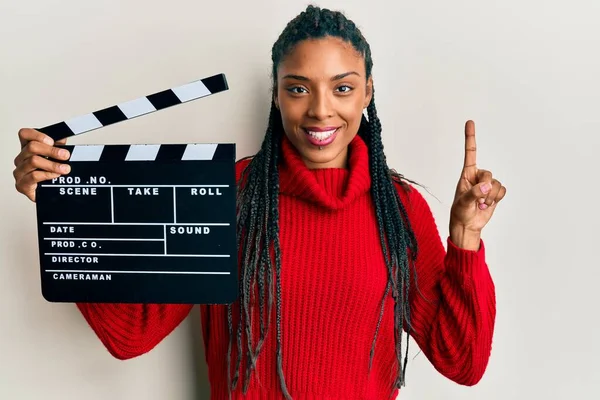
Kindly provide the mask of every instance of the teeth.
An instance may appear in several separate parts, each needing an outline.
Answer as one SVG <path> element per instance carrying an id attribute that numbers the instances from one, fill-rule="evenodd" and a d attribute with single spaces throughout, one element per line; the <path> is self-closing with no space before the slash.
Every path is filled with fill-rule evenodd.
<path id="1" fill-rule="evenodd" d="M 335 128 L 334 130 L 326 131 L 321 132 L 307 131 L 312 137 L 318 140 L 324 140 L 330 137 L 336 130 Z"/>

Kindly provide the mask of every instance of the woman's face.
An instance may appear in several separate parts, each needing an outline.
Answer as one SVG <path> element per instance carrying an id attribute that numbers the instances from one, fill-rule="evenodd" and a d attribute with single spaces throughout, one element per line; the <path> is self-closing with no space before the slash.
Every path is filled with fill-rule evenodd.
<path id="1" fill-rule="evenodd" d="M 323 39 L 307 40 L 297 44 L 291 53 L 282 60 L 277 71 L 277 88 L 274 100 L 281 113 L 283 125 L 286 135 L 297 149 L 309 168 L 345 168 L 347 159 L 347 147 L 358 132 L 363 112 L 371 100 L 372 86 L 371 77 L 367 81 L 364 58 L 351 45 L 337 38 L 328 37 Z"/>

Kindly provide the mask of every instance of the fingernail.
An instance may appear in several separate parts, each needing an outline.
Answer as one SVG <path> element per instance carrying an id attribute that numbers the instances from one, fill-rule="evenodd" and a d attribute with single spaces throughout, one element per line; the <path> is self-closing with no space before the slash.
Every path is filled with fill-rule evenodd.
<path id="1" fill-rule="evenodd" d="M 479 208 L 482 210 L 484 210 L 488 207 L 487 204 L 483 203 L 485 204 L 479 204 Z"/>
<path id="2" fill-rule="evenodd" d="M 59 156 L 62 158 L 67 158 L 69 154 L 67 150 L 61 149 L 59 152 Z"/>
<path id="3" fill-rule="evenodd" d="M 55 143 L 54 142 L 51 137 L 45 137 L 44 139 L 44 143 L 45 143 L 51 146 Z"/>
<path id="4" fill-rule="evenodd" d="M 481 189 L 484 194 L 486 194 L 490 191 L 491 187 L 492 186 L 488 183 L 484 183 L 486 184 L 482 185 Z"/>
<path id="5" fill-rule="evenodd" d="M 70 170 L 70 166 L 67 164 L 62 164 L 60 167 L 61 171 L 65 173 L 68 173 Z"/>

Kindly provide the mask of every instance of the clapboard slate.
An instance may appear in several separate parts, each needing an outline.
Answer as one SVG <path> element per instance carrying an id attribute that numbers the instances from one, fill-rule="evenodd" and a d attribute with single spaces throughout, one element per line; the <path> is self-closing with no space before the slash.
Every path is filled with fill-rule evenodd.
<path id="1" fill-rule="evenodd" d="M 204 144 L 89 145 L 62 145 L 71 152 L 70 174 L 38 184 L 36 199 L 42 294 L 50 302 L 160 303 L 221 304 L 236 301 L 238 290 L 236 224 L 235 144 Z"/>

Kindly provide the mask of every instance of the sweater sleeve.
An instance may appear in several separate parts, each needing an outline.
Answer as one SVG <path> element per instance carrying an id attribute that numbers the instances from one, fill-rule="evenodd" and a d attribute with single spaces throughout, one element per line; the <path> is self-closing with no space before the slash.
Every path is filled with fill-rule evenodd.
<path id="1" fill-rule="evenodd" d="M 411 189 L 408 211 L 418 244 L 418 257 L 416 261 L 416 281 L 412 280 L 412 287 L 410 295 L 411 311 L 411 335 L 437 371 L 457 383 L 470 386 L 477 384 L 481 379 L 487 367 L 491 351 L 496 312 L 495 287 L 485 259 L 485 247 L 482 240 L 478 251 L 460 249 L 447 237 L 447 250 L 445 250 L 430 208 L 423 197 L 415 188 Z"/>
<path id="2" fill-rule="evenodd" d="M 76 303 L 78 308 L 89 325 L 111 355 L 122 360 L 133 358 L 148 352 L 156 346 L 178 326 L 189 314 L 194 305 L 180 304 L 148 304 Z M 240 182 L 242 172 L 249 163 L 250 159 L 244 159 L 236 162 L 236 181 Z M 207 312 L 208 308 L 201 305 L 203 330 L 206 339 L 209 321 Z"/>
<path id="3" fill-rule="evenodd" d="M 148 352 L 157 345 L 168 335 L 186 318 L 193 306 L 185 304 L 148 304 L 96 303 L 76 303 L 78 308 L 92 329 L 111 355 L 118 359 L 123 360 L 133 358 Z"/>

